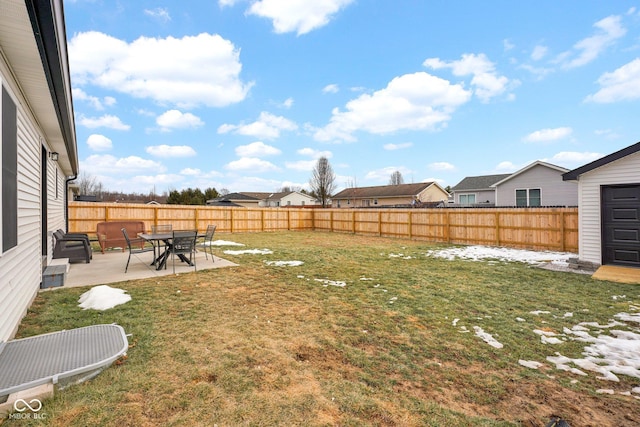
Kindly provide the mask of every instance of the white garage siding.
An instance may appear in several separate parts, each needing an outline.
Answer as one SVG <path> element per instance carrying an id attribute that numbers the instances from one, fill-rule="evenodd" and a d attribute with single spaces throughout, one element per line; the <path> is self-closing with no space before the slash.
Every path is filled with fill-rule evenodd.
<path id="1" fill-rule="evenodd" d="M 640 184 L 640 151 L 585 173 L 581 175 L 578 182 L 579 188 L 579 255 L 581 260 L 601 264 L 602 258 L 601 213 L 601 186 L 621 184 Z"/>

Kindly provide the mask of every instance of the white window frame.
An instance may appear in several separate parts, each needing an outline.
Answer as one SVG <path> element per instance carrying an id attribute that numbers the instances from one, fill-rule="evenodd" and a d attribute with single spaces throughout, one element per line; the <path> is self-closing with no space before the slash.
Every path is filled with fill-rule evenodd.
<path id="1" fill-rule="evenodd" d="M 477 197 L 476 193 L 462 193 L 464 194 L 459 194 L 458 199 L 459 204 L 464 205 L 470 205 L 478 203 L 476 201 Z M 470 202 L 468 200 L 470 196 L 473 196 L 473 200 L 474 201 Z M 467 201 L 466 202 L 462 202 L 462 198 L 463 196 L 465 197 Z"/>
<path id="2" fill-rule="evenodd" d="M 538 187 L 539 188 L 518 188 L 514 190 L 515 192 L 515 205 L 518 207 L 538 207 L 542 206 L 542 189 Z M 531 191 L 532 191 L 536 189 L 539 193 L 539 204 L 534 206 L 531 205 Z M 525 205 L 518 205 L 518 191 L 524 191 L 526 195 Z"/>

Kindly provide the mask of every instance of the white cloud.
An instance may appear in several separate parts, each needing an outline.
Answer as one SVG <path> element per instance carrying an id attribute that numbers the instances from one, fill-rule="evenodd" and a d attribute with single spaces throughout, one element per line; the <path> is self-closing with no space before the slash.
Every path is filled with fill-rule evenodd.
<path id="1" fill-rule="evenodd" d="M 535 61 L 539 61 L 540 60 L 547 54 L 548 50 L 547 46 L 538 45 L 536 46 L 535 46 L 531 54 L 531 59 Z"/>
<path id="2" fill-rule="evenodd" d="M 196 176 L 201 174 L 202 173 L 200 169 L 196 168 L 185 168 L 180 171 L 180 175 Z"/>
<path id="3" fill-rule="evenodd" d="M 267 145 L 260 141 L 257 141 L 250 144 L 236 147 L 235 152 L 238 156 L 243 157 L 259 157 L 273 155 L 277 155 L 281 154 L 281 150 L 269 145 Z"/>
<path id="4" fill-rule="evenodd" d="M 585 164 L 600 158 L 604 156 L 603 154 L 594 152 L 559 152 L 553 156 L 550 160 L 551 163 L 566 165 L 580 165 Z"/>
<path id="5" fill-rule="evenodd" d="M 160 21 L 164 23 L 171 21 L 171 18 L 167 8 L 163 8 L 157 7 L 159 8 L 151 9 L 145 9 L 144 11 L 145 15 L 149 16 Z"/>
<path id="6" fill-rule="evenodd" d="M 295 32 L 299 35 L 305 34 L 311 31 L 325 26 L 337 12 L 349 5 L 353 0 L 260 0 L 253 3 L 246 13 L 270 19 L 272 22 L 275 33 L 282 33 Z"/>
<path id="7" fill-rule="evenodd" d="M 612 72 L 603 74 L 597 81 L 602 88 L 592 95 L 589 95 L 586 99 L 587 102 L 605 103 L 611 103 L 626 100 L 634 100 L 640 98 L 640 58 L 637 58 L 632 61 L 624 65 Z"/>
<path id="8" fill-rule="evenodd" d="M 407 182 L 407 176 L 409 176 L 414 172 L 408 168 L 401 166 L 400 167 L 392 166 L 383 168 L 379 169 L 370 171 L 365 175 L 365 180 L 372 181 L 388 183 L 391 177 L 394 172 L 399 171 L 403 176 L 405 183 Z"/>
<path id="9" fill-rule="evenodd" d="M 275 171 L 279 171 L 279 168 L 270 162 L 258 158 L 244 157 L 237 160 L 231 162 L 224 166 L 226 170 L 237 171 L 250 171 L 253 173 L 258 173 Z"/>
<path id="10" fill-rule="evenodd" d="M 423 72 L 395 77 L 386 87 L 371 94 L 364 94 L 348 102 L 344 112 L 334 108 L 329 124 L 315 132 L 314 139 L 321 141 L 354 141 L 353 132 L 364 131 L 374 134 L 385 134 L 401 130 L 437 130 L 445 127 L 455 109 L 469 100 L 471 94 L 459 85 Z"/>
<path id="11" fill-rule="evenodd" d="M 461 59 L 457 61 L 443 61 L 438 58 L 430 58 L 424 61 L 422 65 L 435 69 L 450 68 L 455 76 L 473 76 L 470 83 L 475 88 L 474 93 L 483 102 L 487 102 L 494 97 L 500 95 L 506 91 L 510 82 L 508 78 L 500 75 L 496 72 L 494 64 L 487 58 L 485 54 L 463 54 Z M 513 85 L 517 82 L 511 82 Z"/>
<path id="12" fill-rule="evenodd" d="M 218 133 L 222 134 L 231 132 L 242 135 L 255 137 L 263 139 L 274 139 L 279 137 L 281 131 L 292 131 L 297 129 L 298 127 L 295 123 L 281 116 L 276 116 L 267 112 L 262 112 L 257 121 L 249 124 L 242 124 L 238 125 L 224 124 L 218 128 Z"/>
<path id="13" fill-rule="evenodd" d="M 110 96 L 106 96 L 101 100 L 97 97 L 89 95 L 80 88 L 72 88 L 72 94 L 74 101 L 84 101 L 91 105 L 94 109 L 99 110 L 104 110 L 105 106 L 111 106 L 116 103 L 116 99 Z"/>
<path id="14" fill-rule="evenodd" d="M 239 77 L 242 66 L 239 60 L 239 50 L 229 41 L 220 36 L 203 33 L 193 36 L 159 38 L 141 37 L 130 43 L 99 32 L 92 31 L 75 34 L 69 43 L 70 68 L 75 86 L 91 84 L 140 98 L 149 98 L 161 103 L 171 103 L 185 108 L 201 105 L 216 107 L 226 106 L 244 100 L 253 83 L 243 83 Z"/>
<path id="15" fill-rule="evenodd" d="M 405 143 L 401 143 L 399 144 L 389 143 L 384 145 L 383 148 L 388 151 L 392 151 L 397 150 L 409 148 L 413 146 L 413 143 L 409 142 Z"/>
<path id="16" fill-rule="evenodd" d="M 446 162 L 436 162 L 428 164 L 428 168 L 432 170 L 443 171 L 452 171 L 456 170 L 456 168 L 453 164 Z"/>
<path id="17" fill-rule="evenodd" d="M 189 157 L 195 156 L 197 153 L 192 147 L 183 145 L 179 146 L 159 145 L 157 146 L 150 146 L 146 147 L 145 151 L 150 154 L 156 157 L 168 158 Z"/>
<path id="18" fill-rule="evenodd" d="M 219 7 L 232 6 L 242 0 L 218 0 Z"/>
<path id="19" fill-rule="evenodd" d="M 106 154 L 102 155 L 91 155 L 81 162 L 81 169 L 89 171 L 94 175 L 98 175 L 102 174 L 111 176 L 126 175 L 134 175 L 149 171 L 159 173 L 163 173 L 166 169 L 161 163 L 151 160 L 141 158 L 137 156 L 132 156 L 121 158 Z"/>
<path id="20" fill-rule="evenodd" d="M 324 93 L 338 93 L 339 91 L 339 86 L 336 84 L 330 84 L 326 86 L 322 89 L 323 94 Z"/>
<path id="21" fill-rule="evenodd" d="M 506 39 L 504 39 L 503 42 L 503 48 L 505 52 L 509 51 L 515 48 L 515 46 L 510 40 Z"/>
<path id="22" fill-rule="evenodd" d="M 535 143 L 540 142 L 550 142 L 565 138 L 572 134 L 573 130 L 569 127 L 560 127 L 558 128 L 548 128 L 539 130 L 531 133 L 524 137 L 522 141 Z"/>
<path id="23" fill-rule="evenodd" d="M 104 115 L 98 118 L 89 118 L 82 115 L 78 118 L 78 123 L 83 126 L 91 129 L 100 127 L 104 127 L 117 130 L 129 130 L 130 126 L 125 124 L 121 122 L 120 118 L 112 115 Z"/>
<path id="24" fill-rule="evenodd" d="M 313 170 L 317 163 L 317 160 L 300 160 L 293 162 L 285 162 L 285 167 L 288 169 L 304 172 L 309 172 Z"/>
<path id="25" fill-rule="evenodd" d="M 332 158 L 333 154 L 329 151 L 321 151 L 307 147 L 304 148 L 296 150 L 298 154 L 311 157 L 315 159 L 317 159 L 321 157 L 325 157 L 328 159 Z"/>
<path id="26" fill-rule="evenodd" d="M 496 166 L 495 171 L 499 173 L 503 173 L 514 172 L 520 169 L 521 169 L 521 167 L 509 161 L 504 161 L 502 162 L 501 162 Z"/>
<path id="27" fill-rule="evenodd" d="M 87 139 L 87 145 L 94 151 L 108 151 L 112 149 L 113 145 L 112 140 L 103 135 L 97 134 L 91 134 Z"/>
<path id="28" fill-rule="evenodd" d="M 156 122 L 163 131 L 169 131 L 175 129 L 196 128 L 201 126 L 205 123 L 200 118 L 190 113 L 183 113 L 177 110 L 169 110 L 156 118 Z"/>
<path id="29" fill-rule="evenodd" d="M 294 103 L 294 99 L 290 97 L 286 99 L 282 104 L 283 107 L 288 109 L 292 107 Z"/>
<path id="30" fill-rule="evenodd" d="M 572 51 L 565 52 L 558 56 L 558 61 L 562 63 L 563 68 L 569 69 L 586 65 L 594 60 L 618 39 L 624 36 L 627 30 L 622 25 L 620 16 L 609 16 L 597 22 L 593 25 L 597 30 L 596 34 L 581 40 L 574 45 Z"/>

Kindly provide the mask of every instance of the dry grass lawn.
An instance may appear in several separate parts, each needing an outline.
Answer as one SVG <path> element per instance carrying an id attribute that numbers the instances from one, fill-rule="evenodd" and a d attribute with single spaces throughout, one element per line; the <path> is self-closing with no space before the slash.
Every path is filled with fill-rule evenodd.
<path id="1" fill-rule="evenodd" d="M 599 394 L 594 391 L 604 388 L 627 391 L 640 385 L 638 379 L 623 376 L 615 383 L 557 370 L 544 359 L 558 351 L 570 357 L 580 357 L 585 343 L 570 341 L 554 346 L 542 343 L 534 328 L 558 332 L 584 321 L 606 323 L 617 313 L 630 310 L 633 301 L 640 301 L 640 287 L 592 280 L 589 276 L 541 270 L 524 264 L 452 261 L 427 257 L 424 253 L 438 246 L 423 242 L 316 232 L 225 234 L 216 237 L 245 244 L 247 249 L 269 248 L 273 255 L 225 255 L 221 246 L 216 253 L 241 265 L 236 267 L 155 279 L 119 283 L 111 286 L 127 290 L 133 301 L 103 312 L 79 310 L 77 300 L 87 288 L 64 289 L 39 295 L 21 326 L 19 337 L 98 323 L 119 323 L 131 335 L 129 356 L 88 382 L 65 389 L 43 405 L 47 417 L 40 423 L 55 426 L 212 426 L 333 425 L 356 426 L 544 426 L 554 414 L 562 417 L 573 426 L 640 426 L 640 401 L 631 396 Z M 505 345 L 496 350 L 471 333 L 461 333 L 463 324 L 470 330 L 477 324 Z M 546 365 L 537 371 L 517 364 L 519 359 L 541 361 Z M 265 264 L 269 261 L 304 261 L 302 266 L 280 267 Z M 550 311 L 545 315 L 531 315 L 534 310 Z"/>

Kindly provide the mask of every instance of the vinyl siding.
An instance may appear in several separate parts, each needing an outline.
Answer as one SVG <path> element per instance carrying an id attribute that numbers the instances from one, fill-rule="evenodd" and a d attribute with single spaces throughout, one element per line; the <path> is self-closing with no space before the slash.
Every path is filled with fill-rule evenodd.
<path id="1" fill-rule="evenodd" d="M 541 206 L 578 206 L 578 187 L 575 182 L 562 181 L 562 172 L 541 165 L 537 165 L 500 184 L 496 189 L 496 206 L 516 206 L 516 189 L 541 189 Z"/>
<path id="2" fill-rule="evenodd" d="M 17 111 L 17 142 L 18 166 L 17 170 L 18 190 L 18 242 L 17 246 L 0 255 L 0 311 L 3 320 L 0 324 L 0 341 L 5 341 L 13 335 L 26 311 L 37 292 L 41 279 L 42 266 L 40 232 L 40 158 L 41 144 L 34 122 L 23 109 L 24 101 L 18 99 L 5 78 L 1 80 L 16 103 Z"/>
<path id="3" fill-rule="evenodd" d="M 487 204 L 487 203 L 491 204 L 495 203 L 495 190 L 462 190 L 460 191 L 456 191 L 454 197 L 455 203 L 460 203 L 460 195 L 472 194 L 476 194 L 476 200 L 475 204 Z"/>
<path id="4" fill-rule="evenodd" d="M 600 264 L 602 261 L 601 244 L 601 186 L 605 185 L 626 184 L 640 184 L 640 153 L 635 153 L 583 174 L 579 178 L 579 255 L 581 260 Z"/>

